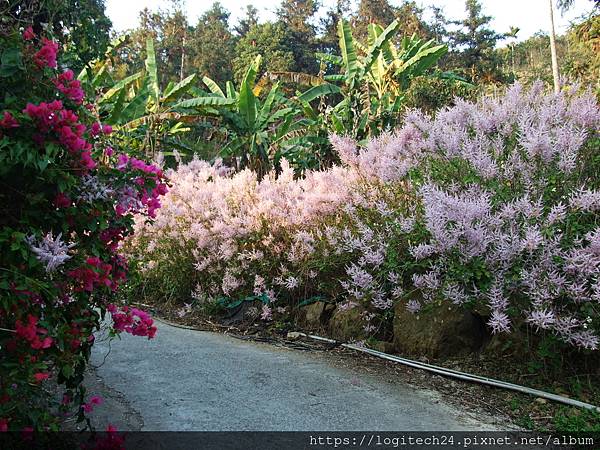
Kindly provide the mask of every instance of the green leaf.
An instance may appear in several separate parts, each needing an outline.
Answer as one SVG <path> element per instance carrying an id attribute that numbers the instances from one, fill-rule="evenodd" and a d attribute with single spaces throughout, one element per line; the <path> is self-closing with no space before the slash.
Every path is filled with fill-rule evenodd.
<path id="1" fill-rule="evenodd" d="M 15 47 L 11 47 L 5 49 L 0 57 L 0 77 L 8 77 L 13 75 L 23 68 L 21 51 Z"/>
<path id="2" fill-rule="evenodd" d="M 100 98 L 99 103 L 105 102 L 109 100 L 116 94 L 122 91 L 125 91 L 125 87 L 126 87 L 133 82 L 138 79 L 143 75 L 143 72 L 139 72 L 135 74 L 125 78 L 117 83 L 111 88 Z"/>
<path id="3" fill-rule="evenodd" d="M 112 106 L 112 110 L 110 116 L 106 119 L 106 123 L 112 125 L 117 123 L 123 111 L 123 107 L 126 97 L 127 93 L 126 89 L 121 89 L 118 96 L 116 102 Z"/>
<path id="4" fill-rule="evenodd" d="M 342 57 L 341 56 L 324 53 L 315 53 L 316 58 L 322 61 L 328 62 L 337 65 L 342 66 L 344 65 L 344 61 Z"/>
<path id="5" fill-rule="evenodd" d="M 371 66 L 380 54 L 382 46 L 390 40 L 397 32 L 400 26 L 400 22 L 396 19 L 382 32 L 377 36 L 372 45 L 369 49 L 366 57 L 363 63 L 363 68 L 364 72 L 368 72 Z"/>
<path id="6" fill-rule="evenodd" d="M 368 39 L 367 44 L 368 42 L 369 47 L 372 47 L 377 37 L 382 33 L 383 29 L 380 25 L 373 23 L 369 23 L 367 29 L 368 27 Z"/>
<path id="7" fill-rule="evenodd" d="M 230 98 L 234 99 L 237 98 L 237 93 L 232 82 L 227 80 L 226 85 L 227 97 Z"/>
<path id="8" fill-rule="evenodd" d="M 248 128 L 250 129 L 254 129 L 256 116 L 256 98 L 253 92 L 253 89 L 257 72 L 261 61 L 261 57 L 259 54 L 253 63 L 249 67 L 243 80 L 240 86 L 240 90 L 238 102 L 238 108 L 241 115 L 244 119 Z"/>
<path id="9" fill-rule="evenodd" d="M 294 115 L 298 113 L 299 112 L 297 109 L 293 108 L 283 108 L 281 109 L 276 111 L 271 115 L 268 118 L 267 123 L 271 123 L 275 122 L 280 119 L 284 118 L 291 114 Z"/>
<path id="10" fill-rule="evenodd" d="M 172 109 L 185 108 L 200 108 L 206 106 L 226 106 L 235 104 L 237 100 L 233 99 L 215 96 L 205 96 L 203 97 L 198 97 L 181 101 L 173 106 Z"/>
<path id="11" fill-rule="evenodd" d="M 46 158 L 42 159 L 39 159 L 37 163 L 38 169 L 39 167 L 40 172 L 42 172 L 46 169 L 50 162 L 50 160 Z"/>
<path id="12" fill-rule="evenodd" d="M 436 46 L 420 50 L 416 54 L 405 61 L 398 67 L 395 73 L 397 77 L 404 72 L 409 72 L 411 77 L 419 76 L 426 70 L 437 63 L 437 62 L 448 50 L 447 46 L 443 45 Z"/>
<path id="13" fill-rule="evenodd" d="M 356 134 L 358 135 L 363 134 L 365 130 L 369 119 L 369 113 L 365 112 L 361 117 L 358 125 Z"/>
<path id="14" fill-rule="evenodd" d="M 108 61 L 103 64 L 93 78 L 91 82 L 92 85 L 97 88 L 101 86 L 102 82 L 104 79 L 107 72 L 108 66 Z"/>
<path id="15" fill-rule="evenodd" d="M 340 93 L 341 89 L 337 86 L 330 83 L 318 85 L 311 88 L 303 93 L 298 97 L 300 101 L 304 101 L 309 102 L 319 97 L 327 95 Z"/>
<path id="16" fill-rule="evenodd" d="M 149 94 L 147 80 L 145 80 L 143 84 L 132 100 L 128 103 L 121 113 L 119 123 L 127 122 L 143 117 L 146 111 L 146 106 L 148 99 Z"/>
<path id="17" fill-rule="evenodd" d="M 337 134 L 344 134 L 346 131 L 344 126 L 342 122 L 335 113 L 332 113 L 331 116 L 332 123 Z"/>
<path id="18" fill-rule="evenodd" d="M 156 57 L 153 40 L 152 38 L 148 38 L 146 42 L 147 58 L 146 56 L 145 65 L 146 69 L 149 80 L 149 91 L 157 106 L 158 106 L 160 98 L 160 90 L 159 86 L 157 70 Z"/>
<path id="19" fill-rule="evenodd" d="M 272 87 L 260 111 L 256 120 L 257 124 L 257 128 L 260 129 L 264 127 L 268 123 L 270 114 L 271 112 L 273 103 L 275 99 L 275 95 L 279 87 L 278 83 L 275 83 Z"/>
<path id="20" fill-rule="evenodd" d="M 213 94 L 218 95 L 221 97 L 225 97 L 224 93 L 223 92 L 216 82 L 206 76 L 205 75 L 202 79 L 203 82 Z"/>
<path id="21" fill-rule="evenodd" d="M 341 74 L 331 74 L 329 75 L 325 75 L 323 78 L 327 81 L 335 81 L 342 82 L 346 79 L 345 75 Z"/>
<path id="22" fill-rule="evenodd" d="M 348 84 L 351 84 L 353 79 L 359 68 L 356 52 L 354 47 L 354 41 L 349 23 L 345 20 L 341 19 L 338 25 L 338 31 L 340 50 L 341 48 L 343 62 L 346 68 L 346 76 L 348 80 Z"/>
<path id="23" fill-rule="evenodd" d="M 173 86 L 173 87 L 165 92 L 161 101 L 164 102 L 175 100 L 182 96 L 182 95 L 188 91 L 191 86 L 192 82 L 195 80 L 196 74 L 192 74 Z"/>
<path id="24" fill-rule="evenodd" d="M 219 111 L 219 112 L 228 126 L 232 128 L 236 133 L 245 133 L 248 131 L 246 123 L 244 119 L 237 111 L 232 111 L 223 109 Z"/>

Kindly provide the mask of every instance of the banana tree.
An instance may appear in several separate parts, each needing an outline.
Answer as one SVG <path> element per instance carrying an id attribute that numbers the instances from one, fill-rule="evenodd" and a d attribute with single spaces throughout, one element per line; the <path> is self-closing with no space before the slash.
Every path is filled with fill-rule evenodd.
<path id="1" fill-rule="evenodd" d="M 412 79 L 428 72 L 447 51 L 446 45 L 436 45 L 433 40 L 425 42 L 415 36 L 403 38 L 398 48 L 394 41 L 400 25 L 397 19 L 384 29 L 378 24 L 369 24 L 368 42 L 363 44 L 353 38 L 350 24 L 342 19 L 338 24 L 338 32 L 341 55 L 316 53 L 323 66 L 339 67 L 339 73 L 309 78 L 312 87 L 298 97 L 310 101 L 325 97 L 329 100 L 334 99 L 333 107 L 330 100 L 322 110 L 327 112 L 329 128 L 338 133 L 349 134 L 359 139 L 364 139 L 394 125 L 397 121 L 403 98 L 403 93 L 409 86 Z M 296 79 L 305 79 L 296 74 L 277 72 L 270 77 L 292 81 Z"/>
<path id="2" fill-rule="evenodd" d="M 143 153 L 147 156 L 153 156 L 159 151 L 168 155 L 174 150 L 193 153 L 194 149 L 184 144 L 179 134 L 190 131 L 189 124 L 197 121 L 199 115 L 195 112 L 180 106 L 184 97 L 189 96 L 193 89 L 197 76 L 193 74 L 177 83 L 171 82 L 161 91 L 153 40 L 149 38 L 146 43 L 146 57 L 144 69 L 117 82 L 107 89 L 102 89 L 110 80 L 107 69 L 109 61 L 96 64 L 94 70 L 83 71 L 79 78 L 101 92 L 98 99 L 99 113 L 102 122 L 111 125 L 117 131 L 123 142 L 131 151 Z M 221 104 L 226 103 L 214 99 L 211 104 Z"/>
<path id="3" fill-rule="evenodd" d="M 282 156 L 291 159 L 292 164 L 300 161 L 299 150 L 308 147 L 318 141 L 318 136 L 308 136 L 306 132 L 308 122 L 302 116 L 302 110 L 299 104 L 285 97 L 280 89 L 279 83 L 272 83 L 269 91 L 264 96 L 260 96 L 268 83 L 256 81 L 261 59 L 260 54 L 249 67 L 237 90 L 231 81 L 227 81 L 224 92 L 216 82 L 206 76 L 202 80 L 211 94 L 183 101 L 176 105 L 179 109 L 195 109 L 197 113 L 211 115 L 220 118 L 222 128 L 227 138 L 221 154 L 239 169 L 248 168 L 253 170 L 261 177 L 273 167 Z"/>

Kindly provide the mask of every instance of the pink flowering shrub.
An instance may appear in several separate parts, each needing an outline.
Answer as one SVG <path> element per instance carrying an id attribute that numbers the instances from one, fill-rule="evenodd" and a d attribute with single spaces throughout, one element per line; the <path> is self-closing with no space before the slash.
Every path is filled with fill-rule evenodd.
<path id="1" fill-rule="evenodd" d="M 488 318 L 488 324 L 493 332 L 508 332 L 523 320 L 538 330 L 547 330 L 566 342 L 580 348 L 598 349 L 600 289 L 600 230 L 598 220 L 600 193 L 598 130 L 600 123 L 600 109 L 591 93 L 581 96 L 574 93 L 544 94 L 539 83 L 527 92 L 516 84 L 500 99 L 484 99 L 479 104 L 459 103 L 456 107 L 440 112 L 433 120 L 418 113 L 408 115 L 406 127 L 415 127 L 422 135 L 422 150 L 425 154 L 421 172 L 425 174 L 414 187 L 423 202 L 415 215 L 415 235 L 424 237 L 411 244 L 410 253 L 419 269 L 411 275 L 413 287 L 421 291 L 423 301 L 409 306 L 416 310 L 424 303 L 437 299 L 481 309 Z"/>
<path id="2" fill-rule="evenodd" d="M 152 290 L 156 295 L 178 298 L 183 292 L 187 299 L 193 289 L 197 298 L 225 298 L 237 299 L 253 296 L 261 296 L 272 301 L 285 285 L 291 293 L 301 288 L 294 283 L 290 267 L 304 258 L 302 254 L 310 238 L 305 232 L 332 215 L 352 198 L 348 186 L 353 178 L 346 168 L 337 167 L 324 172 L 308 172 L 303 179 L 294 179 L 293 170 L 284 161 L 282 172 L 277 178 L 273 172 L 258 182 L 256 174 L 248 170 L 233 174 L 218 162 L 214 166 L 197 159 L 165 173 L 172 187 L 165 198 L 154 222 L 138 221 L 130 250 L 136 257 L 146 283 L 154 279 Z"/>
<path id="3" fill-rule="evenodd" d="M 270 173 L 259 182 L 255 174 L 249 171 L 233 173 L 218 162 L 214 165 L 195 160 L 165 173 L 171 186 L 155 221 L 139 221 L 128 248 L 140 272 L 144 295 L 166 302 L 187 302 L 191 297 L 196 305 L 216 300 L 234 304 L 242 300 L 262 300 L 264 305 L 257 317 L 269 322 L 285 306 L 320 300 L 344 303 L 351 297 L 368 309 L 369 332 L 379 329 L 383 318 L 389 318 L 393 301 L 401 294 L 400 279 L 389 273 L 388 251 L 396 228 L 409 221 L 397 207 L 407 192 L 402 183 L 388 184 L 369 176 L 353 166 L 340 166 L 324 171 L 307 171 L 304 178 L 295 179 L 291 168 L 284 162 L 281 174 Z M 404 143 L 404 138 L 393 137 L 386 144 Z M 371 274 L 360 277 L 367 269 Z"/>
<path id="4" fill-rule="evenodd" d="M 508 332 L 524 323 L 551 334 L 579 348 L 597 349 L 600 260 L 598 127 L 600 113 L 593 96 L 573 93 L 545 94 L 538 84 L 527 92 L 515 84 L 503 97 L 482 99 L 479 103 L 458 102 L 457 106 L 437 112 L 435 119 L 418 112 L 409 113 L 402 128 L 372 140 L 363 148 L 345 137 L 330 137 L 343 165 L 323 172 L 307 172 L 305 179 L 294 179 L 286 165 L 278 177 L 272 174 L 259 183 L 250 171 L 233 174 L 221 166 L 195 161 L 168 172 L 172 188 L 154 222 L 139 221 L 130 249 L 141 270 L 143 283 L 162 295 L 199 301 L 222 298 L 233 300 L 261 298 L 267 307 L 259 316 L 268 321 L 276 309 L 318 299 L 337 303 L 340 311 L 360 306 L 366 334 L 379 336 L 389 334 L 393 307 L 404 307 L 414 312 L 446 302 L 471 308 L 486 318 L 492 332 Z"/>
<path id="5" fill-rule="evenodd" d="M 598 349 L 600 253 L 597 253 L 599 180 L 598 175 L 598 130 L 600 111 L 592 95 L 544 94 L 540 84 L 526 92 L 516 84 L 500 99 L 484 98 L 477 104 L 461 102 L 455 107 L 438 112 L 434 119 L 417 112 L 409 114 L 402 129 L 395 134 L 392 145 L 382 145 L 381 139 L 371 142 L 367 148 L 359 150 L 351 141 L 334 137 L 334 144 L 343 159 L 369 177 L 390 184 L 401 183 L 411 192 L 395 205 L 384 206 L 392 212 L 404 212 L 402 222 L 387 240 L 396 242 L 392 248 L 388 247 L 388 262 L 393 250 L 396 267 L 389 274 L 406 293 L 393 299 L 414 312 L 442 301 L 475 309 L 486 318 L 492 333 L 508 332 L 525 322 L 538 331 L 545 330 L 577 348 Z M 371 285 L 375 278 L 373 272 L 355 268 L 350 286 Z"/>
<path id="6" fill-rule="evenodd" d="M 56 430 L 61 422 L 51 411 L 75 412 L 82 421 L 85 413 L 102 402 L 96 395 L 87 400 L 81 383 L 96 331 L 107 311 L 113 313 L 113 334 L 123 331 L 150 338 L 157 332 L 151 318 L 144 311 L 115 305 L 115 292 L 126 280 L 128 263 L 120 253 L 121 241 L 132 232 L 133 216 L 152 217 L 160 204 L 158 198 L 167 191 L 162 173 L 158 168 L 128 156 L 112 154 L 110 128 L 101 125 L 93 103 L 86 103 L 83 87 L 70 70 L 58 69 L 58 43 L 45 38 L 40 41 L 29 28 L 22 37 L 13 36 L 0 40 L 3 48 L 10 48 L 19 64 L 4 72 L 2 83 L 6 93 L 0 100 L 0 203 L 3 212 L 0 218 L 0 430 Z M 54 379 L 65 387 L 63 403 L 57 407 L 41 384 L 48 379 Z"/>

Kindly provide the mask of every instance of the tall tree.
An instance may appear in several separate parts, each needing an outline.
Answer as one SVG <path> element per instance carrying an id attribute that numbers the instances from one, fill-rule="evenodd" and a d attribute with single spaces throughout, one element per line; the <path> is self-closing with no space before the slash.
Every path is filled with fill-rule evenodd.
<path id="1" fill-rule="evenodd" d="M 450 22 L 445 16 L 444 13 L 443 8 L 436 6 L 430 6 L 430 9 L 433 16 L 428 25 L 430 34 L 431 34 L 432 38 L 441 43 L 446 42 L 448 35 L 448 31 L 447 27 Z"/>
<path id="2" fill-rule="evenodd" d="M 320 21 L 321 33 L 318 46 L 321 53 L 340 54 L 338 31 L 338 25 L 341 19 L 346 19 L 350 6 L 350 0 L 336 0 L 336 4 L 329 8 L 321 19 Z"/>
<path id="3" fill-rule="evenodd" d="M 233 68 L 236 82 L 239 83 L 247 71 L 249 67 L 259 54 L 262 56 L 262 61 L 260 74 L 264 73 L 266 67 L 270 71 L 293 71 L 295 66 L 294 53 L 288 45 L 287 36 L 282 24 L 278 23 L 267 22 L 262 24 L 258 24 L 252 27 L 247 34 L 238 41 L 235 48 L 235 57 L 233 61 Z"/>
<path id="4" fill-rule="evenodd" d="M 386 27 L 395 19 L 397 13 L 397 9 L 391 5 L 388 0 L 360 0 L 357 12 L 355 14 L 352 20 L 352 28 L 353 36 L 361 42 L 366 42 L 368 34 L 368 25 L 374 23 Z"/>
<path id="5" fill-rule="evenodd" d="M 283 26 L 289 47 L 293 53 L 295 62 L 293 70 L 301 72 L 312 73 L 318 71 L 318 66 L 314 54 L 317 48 L 316 35 L 316 27 L 312 22 L 319 6 L 316 0 L 283 0 L 277 11 L 278 20 Z"/>
<path id="6" fill-rule="evenodd" d="M 218 82 L 224 82 L 232 78 L 233 71 L 231 62 L 235 47 L 235 41 L 228 24 L 230 14 L 219 2 L 215 2 L 210 9 L 200 17 L 192 37 L 193 43 L 192 45 L 194 53 L 192 63 L 194 70 L 199 72 L 201 75 L 205 75 Z"/>
<path id="7" fill-rule="evenodd" d="M 25 0 L 21 1 L 10 0 L 0 2 L 1 17 L 0 22 L 0 33 L 5 27 L 9 28 L 15 23 L 23 27 L 32 26 L 35 33 L 44 35 L 49 28 L 55 37 L 67 45 L 68 66 L 75 70 L 79 70 L 89 61 L 103 55 L 110 43 L 110 38 L 109 34 L 112 24 L 110 20 L 105 13 L 105 0 Z"/>
<path id="8" fill-rule="evenodd" d="M 460 28 L 450 34 L 451 42 L 458 58 L 458 65 L 468 69 L 472 79 L 481 78 L 485 78 L 489 81 L 498 77 L 498 67 L 493 50 L 498 40 L 502 39 L 504 35 L 498 33 L 489 27 L 492 17 L 483 14 L 481 3 L 477 0 L 466 0 L 465 6 L 467 15 L 464 20 L 452 22 Z"/>
<path id="9" fill-rule="evenodd" d="M 122 36 L 127 37 L 127 45 L 122 48 L 118 54 L 118 58 L 114 65 L 114 75 L 118 78 L 122 78 L 143 68 L 146 51 L 146 42 L 150 37 L 155 43 L 155 47 L 160 50 L 157 52 L 158 61 L 157 62 L 160 66 L 164 65 L 161 57 L 162 53 L 160 49 L 160 41 L 162 37 L 163 21 L 164 17 L 162 12 L 152 12 L 148 8 L 144 8 L 139 14 L 139 24 L 136 28 L 125 31 Z"/>
<path id="10" fill-rule="evenodd" d="M 252 4 L 248 4 L 246 8 L 246 16 L 240 20 L 238 24 L 234 26 L 234 30 L 238 37 L 244 37 L 250 30 L 254 26 L 258 24 L 258 11 Z"/>
<path id="11" fill-rule="evenodd" d="M 189 40 L 190 31 L 184 9 L 184 5 L 182 0 L 171 0 L 173 5 L 173 12 L 164 18 L 162 30 L 162 37 L 160 45 L 164 59 L 165 66 L 162 70 L 169 81 L 182 80 L 186 74 L 186 66 L 190 51 L 189 46 L 190 38 Z"/>
<path id="12" fill-rule="evenodd" d="M 400 21 L 401 25 L 398 35 L 399 37 L 406 36 L 411 36 L 414 34 L 422 38 L 430 37 L 427 25 L 422 19 L 423 9 L 418 6 L 415 1 L 406 0 L 397 8 L 395 18 Z"/>
<path id="13" fill-rule="evenodd" d="M 156 53 L 157 63 L 159 67 L 160 84 L 164 87 L 170 81 L 179 81 L 187 70 L 186 65 L 189 61 L 188 56 L 191 50 L 188 37 L 191 33 L 184 10 L 183 0 L 169 0 L 169 9 L 153 11 L 146 8 L 140 12 L 140 21 L 138 27 L 125 33 L 128 37 L 128 44 L 119 53 L 119 60 L 115 72 L 116 78 L 121 78 L 143 68 L 146 51 L 146 42 L 149 37 L 153 40 Z"/>
<path id="14" fill-rule="evenodd" d="M 560 77 L 557 53 L 556 48 L 556 37 L 554 21 L 554 7 L 553 0 L 548 0 L 549 4 L 550 22 L 550 42 L 553 78 L 554 89 L 557 94 L 560 90 Z M 574 0 L 556 0 L 557 7 L 563 13 L 572 7 Z M 591 0 L 598 6 L 600 3 L 598 0 Z"/>
<path id="15" fill-rule="evenodd" d="M 554 0 L 548 0 L 548 4 L 550 12 L 550 53 L 552 60 L 552 79 L 554 83 L 554 92 L 560 92 L 560 74 L 558 68 L 558 57 L 556 53 L 556 31 L 554 27 Z M 556 0 L 556 5 L 561 11 L 563 13 L 571 8 L 575 2 L 575 0 Z M 600 3 L 600 0 L 591 0 L 597 7 Z"/>

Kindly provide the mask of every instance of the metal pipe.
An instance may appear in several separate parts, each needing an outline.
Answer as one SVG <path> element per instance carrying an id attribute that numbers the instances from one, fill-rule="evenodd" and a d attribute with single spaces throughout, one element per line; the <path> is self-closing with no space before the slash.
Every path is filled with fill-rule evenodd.
<path id="1" fill-rule="evenodd" d="M 418 369 L 424 370 L 444 376 L 506 389 L 523 393 L 565 404 L 599 412 L 600 412 L 600 407 L 587 403 L 543 391 L 490 378 L 461 372 L 392 355 L 375 350 L 346 343 L 340 343 L 335 340 L 315 335 L 311 335 L 299 332 L 298 335 L 325 342 L 339 344 L 343 347 L 375 356 L 411 367 Z"/>

